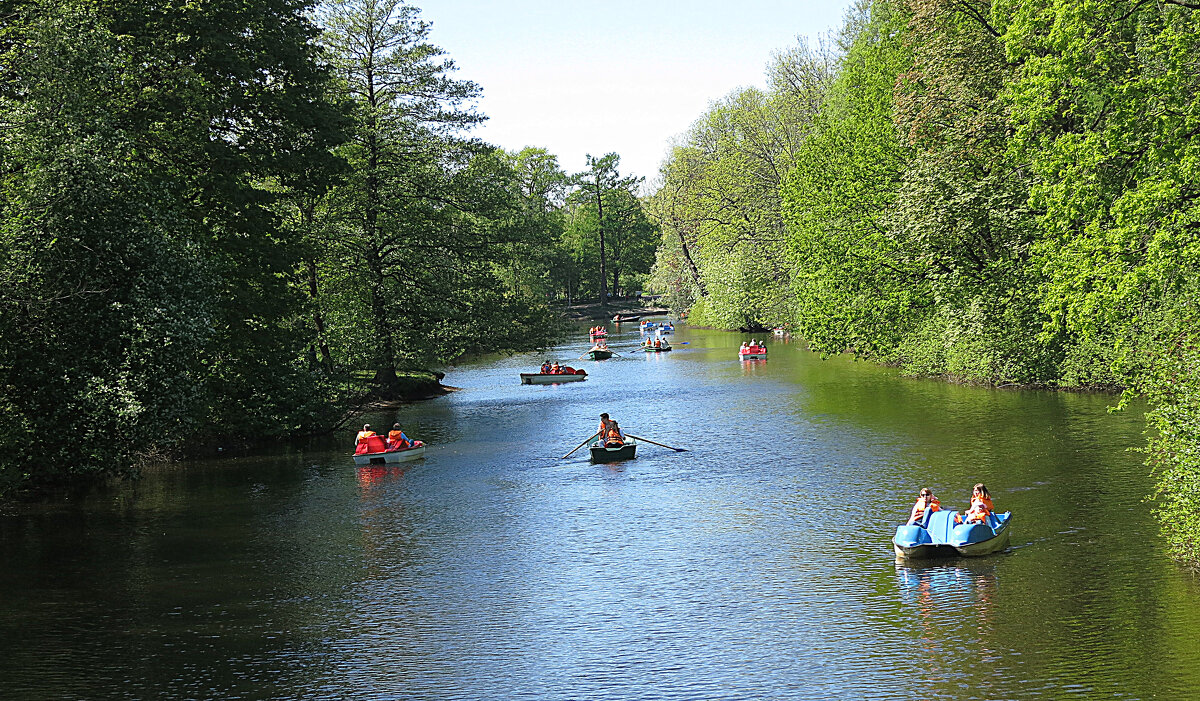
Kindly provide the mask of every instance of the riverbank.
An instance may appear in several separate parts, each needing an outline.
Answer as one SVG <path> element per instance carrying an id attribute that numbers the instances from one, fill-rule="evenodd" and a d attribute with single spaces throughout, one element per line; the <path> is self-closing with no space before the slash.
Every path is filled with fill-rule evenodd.
<path id="1" fill-rule="evenodd" d="M 631 299 L 629 300 L 611 300 L 603 306 L 598 303 L 573 305 L 564 308 L 562 313 L 565 318 L 576 321 L 609 321 L 615 314 L 630 315 L 656 316 L 669 314 L 669 308 L 657 305 L 657 300 L 650 300 L 646 301 Z"/>

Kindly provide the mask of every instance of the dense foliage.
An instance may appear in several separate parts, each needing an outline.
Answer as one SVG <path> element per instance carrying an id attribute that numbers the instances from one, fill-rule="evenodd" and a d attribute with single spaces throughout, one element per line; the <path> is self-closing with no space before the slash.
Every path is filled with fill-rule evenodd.
<path id="1" fill-rule="evenodd" d="M 849 351 L 919 373 L 985 383 L 1118 388 L 1149 398 L 1150 464 L 1160 477 L 1158 508 L 1171 549 L 1183 560 L 1200 564 L 1200 376 L 1197 372 L 1200 292 L 1200 4 L 1188 0 L 861 0 L 847 16 L 827 75 L 818 56 L 801 47 L 806 83 L 772 81 L 766 93 L 737 92 L 704 114 L 664 166 L 662 186 L 652 199 L 663 228 L 654 284 L 701 322 L 727 327 L 791 326 L 823 354 Z M 782 163 L 785 173 L 773 183 L 763 177 L 754 162 Z M 757 139 L 754 124 L 766 124 L 789 138 Z"/>
<path id="2" fill-rule="evenodd" d="M 548 342 L 558 330 L 549 301 L 592 290 L 579 280 L 600 278 L 575 260 L 596 235 L 579 226 L 569 235 L 571 180 L 549 153 L 535 149 L 508 154 L 469 136 L 469 129 L 484 118 L 470 106 L 480 87 L 453 77 L 454 64 L 429 42 L 429 28 L 412 5 L 390 0 L 336 0 L 317 8 L 308 0 L 165 2 L 161 0 L 0 0 L 0 495 L 41 485 L 129 472 L 141 458 L 186 453 L 218 441 L 247 441 L 316 432 L 336 426 L 357 401 L 403 392 L 402 374 L 479 350 L 520 350 Z M 640 202 L 604 192 L 614 203 L 603 219 L 619 246 L 609 268 L 626 279 L 649 268 L 622 233 L 633 231 L 652 248 L 658 231 L 643 226 Z"/>

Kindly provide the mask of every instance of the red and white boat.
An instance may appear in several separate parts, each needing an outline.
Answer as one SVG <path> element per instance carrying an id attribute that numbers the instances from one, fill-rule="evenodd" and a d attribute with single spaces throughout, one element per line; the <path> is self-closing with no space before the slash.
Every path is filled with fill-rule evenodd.
<path id="1" fill-rule="evenodd" d="M 424 456 L 425 446 L 421 441 L 415 441 L 410 447 L 387 451 L 385 438 L 378 436 L 371 436 L 357 444 L 356 451 L 353 456 L 356 466 L 394 464 L 415 460 Z"/>
<path id="2" fill-rule="evenodd" d="M 760 359 L 765 360 L 767 357 L 767 350 L 765 346 L 759 345 L 742 346 L 739 350 L 739 358 L 742 360 L 751 360 Z"/>
<path id="3" fill-rule="evenodd" d="M 564 367 L 560 373 L 520 373 L 521 380 L 521 384 L 554 384 L 579 381 L 584 381 L 587 377 L 587 373 L 582 369 L 575 369 L 568 367 Z"/>

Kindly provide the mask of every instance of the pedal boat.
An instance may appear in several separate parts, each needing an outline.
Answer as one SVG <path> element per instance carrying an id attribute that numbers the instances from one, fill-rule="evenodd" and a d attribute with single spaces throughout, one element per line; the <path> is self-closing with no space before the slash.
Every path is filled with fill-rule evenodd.
<path id="1" fill-rule="evenodd" d="M 750 346 L 743 350 L 739 349 L 739 358 L 742 360 L 749 360 L 760 359 L 765 360 L 767 357 L 767 349 L 763 346 Z"/>
<path id="2" fill-rule="evenodd" d="M 990 515 L 986 523 L 955 524 L 956 511 L 939 511 L 929 514 L 927 524 L 900 525 L 892 541 L 897 559 L 921 559 L 945 557 L 973 557 L 987 555 L 1003 550 L 1008 546 L 1011 517 L 1011 512 Z"/>
<path id="3" fill-rule="evenodd" d="M 602 445 L 593 445 L 590 447 L 591 455 L 591 462 L 596 463 L 608 463 L 626 460 L 634 459 L 636 451 L 636 441 L 632 439 L 628 439 L 625 444 L 619 447 L 609 448 Z"/>

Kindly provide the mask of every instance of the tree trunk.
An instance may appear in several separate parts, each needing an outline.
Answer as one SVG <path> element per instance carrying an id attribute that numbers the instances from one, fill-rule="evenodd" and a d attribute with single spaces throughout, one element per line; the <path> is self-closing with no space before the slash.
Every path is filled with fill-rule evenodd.
<path id="1" fill-rule="evenodd" d="M 319 302 L 319 291 L 317 275 L 317 266 L 315 260 L 309 259 L 307 263 L 308 269 L 309 292 L 313 305 L 312 315 L 316 331 L 317 347 L 320 353 L 321 363 L 327 375 L 333 375 L 333 363 L 326 337 L 324 321 Z"/>
<path id="2" fill-rule="evenodd" d="M 600 176 L 598 171 L 595 176 L 596 182 L 596 199 L 598 211 L 598 219 L 600 266 L 599 277 L 600 281 L 599 302 L 601 307 L 605 307 L 607 303 L 606 274 L 605 268 L 606 262 L 603 209 Z"/>
<path id="3" fill-rule="evenodd" d="M 680 240 L 682 253 L 702 297 L 707 297 L 707 290 L 696 265 L 691 257 L 686 240 L 681 229 L 676 225 L 675 229 Z"/>

